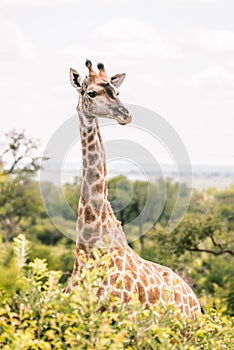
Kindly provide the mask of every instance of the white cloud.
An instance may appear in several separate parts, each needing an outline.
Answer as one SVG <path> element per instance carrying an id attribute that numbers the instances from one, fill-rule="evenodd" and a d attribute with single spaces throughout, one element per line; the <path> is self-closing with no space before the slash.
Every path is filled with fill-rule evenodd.
<path id="1" fill-rule="evenodd" d="M 65 4 L 69 2 L 74 2 L 74 0 L 1 0 L 5 8 L 15 6 L 28 6 L 32 7 L 37 6 L 42 6 L 46 5 L 47 6 L 49 5 L 56 6 L 60 4 Z"/>
<path id="2" fill-rule="evenodd" d="M 144 57 L 148 55 L 152 55 L 158 58 L 177 58 L 179 54 L 174 44 L 168 42 L 168 39 L 164 37 L 156 31 L 154 27 L 150 27 L 141 21 L 129 18 L 121 18 L 108 21 L 98 28 L 93 33 L 93 39 L 101 41 L 105 44 L 115 53 L 121 53 L 128 57 Z"/>
<path id="3" fill-rule="evenodd" d="M 234 87 L 234 74 L 228 70 L 225 69 L 221 67 L 215 66 L 211 67 L 209 67 L 202 71 L 192 76 L 190 80 L 186 82 L 187 85 L 201 87 L 209 89 L 222 89 L 224 90 L 229 89 L 233 89 Z"/>
<path id="4" fill-rule="evenodd" d="M 121 19 L 115 19 L 108 21 L 104 24 L 95 30 L 93 34 L 94 38 L 103 39 L 114 40 L 121 40 L 127 37 L 130 40 L 139 40 L 146 39 L 152 36 L 152 30 L 155 31 L 154 28 L 151 28 L 145 25 L 143 22 L 129 18 Z"/>
<path id="5" fill-rule="evenodd" d="M 234 31 L 220 30 L 210 32 L 206 31 L 202 31 L 198 32 L 198 41 L 200 44 L 202 49 L 211 54 L 225 54 L 234 53 Z"/>
<path id="6" fill-rule="evenodd" d="M 209 54 L 216 55 L 221 55 L 234 54 L 234 31 L 229 30 L 213 30 L 201 29 L 197 29 L 185 34 L 181 39 L 180 42 L 181 49 L 186 52 L 195 53 Z"/>
<path id="7" fill-rule="evenodd" d="M 124 19 L 120 18 L 118 19 L 113 19 L 106 22 L 102 25 L 94 29 L 90 36 L 91 37 L 86 37 L 87 43 L 82 45 L 73 43 L 66 46 L 62 51 L 63 54 L 79 57 L 83 55 L 87 56 L 91 50 L 93 58 L 100 57 L 114 59 L 118 55 L 119 62 L 123 58 L 136 61 L 138 59 L 142 60 L 146 56 L 153 65 L 155 59 L 169 59 L 179 58 L 180 54 L 176 46 L 165 37 L 153 28 L 138 20 L 127 18 Z"/>
<path id="8" fill-rule="evenodd" d="M 155 2 L 143 3 L 132 10 L 132 4 L 123 0 L 112 4 L 106 0 L 90 3 L 73 0 L 0 0 L 0 18 L 11 18 L 13 22 L 5 21 L 0 26 L 0 56 L 6 61 L 0 61 L 0 69 L 1 115 L 5 115 L 1 127 L 5 129 L 25 126 L 34 133 L 46 140 L 57 125 L 75 112 L 77 101 L 76 91 L 70 86 L 67 69 L 71 66 L 79 70 L 83 77 L 88 72 L 83 62 L 87 56 L 96 64 L 100 59 L 106 64 L 108 74 L 127 72 L 127 78 L 121 89 L 121 99 L 133 103 L 144 105 L 161 113 L 174 126 L 187 142 L 188 147 L 194 147 L 191 157 L 199 155 L 200 159 L 207 159 L 209 150 L 218 154 L 219 146 L 216 139 L 211 145 L 210 125 L 220 130 L 220 143 L 224 140 L 233 140 L 233 134 L 228 137 L 224 127 L 233 131 L 233 98 L 234 66 L 233 31 L 227 29 L 232 27 L 230 9 L 228 14 L 224 6 L 215 7 L 212 0 L 157 0 L 161 5 L 155 11 Z M 29 62 L 25 58 L 31 58 L 35 53 L 34 47 L 38 42 L 37 58 Z M 206 147 L 197 148 L 197 136 Z M 195 137 L 191 131 L 191 124 L 193 131 L 196 124 L 199 130 Z M 87 29 L 87 17 L 91 23 Z M 197 2 L 199 6 L 189 7 Z M 183 78 L 188 80 L 180 85 Z M 222 115 L 222 124 L 218 121 Z M 211 6 L 204 6 L 209 1 Z M 100 5 L 105 9 L 100 12 Z M 25 23 L 29 15 L 30 21 Z M 171 6 L 165 7 L 165 2 Z M 35 69 L 37 75 L 35 84 Z"/>
<path id="9" fill-rule="evenodd" d="M 162 60 L 168 61 L 180 58 L 180 54 L 177 49 L 172 40 L 169 40 L 166 35 L 157 32 L 155 28 L 139 20 L 127 18 L 120 18 L 107 21 L 100 25 L 95 27 L 90 33 L 85 36 L 85 41 L 78 40 L 77 43 L 73 40 L 60 50 L 60 53 L 73 68 L 78 69 L 81 75 L 87 74 L 86 68 L 83 61 L 87 57 L 91 59 L 94 64 L 100 60 L 107 64 L 108 74 L 114 74 L 121 71 L 127 72 L 128 78 L 128 84 L 123 86 L 121 90 L 126 98 L 130 99 L 132 94 L 132 87 L 143 84 L 151 90 L 160 88 L 164 81 L 160 73 L 160 69 Z M 145 72 L 141 76 L 140 82 L 138 75 L 135 74 L 138 69 Z M 124 90 L 127 85 L 129 90 Z"/>
<path id="10" fill-rule="evenodd" d="M 17 58 L 31 59 L 35 57 L 35 51 L 32 44 L 29 43 L 25 38 L 19 26 L 12 21 L 6 20 L 1 22 L 0 23 L 0 60 L 5 61 L 19 59 Z"/>
<path id="11" fill-rule="evenodd" d="M 170 32 L 170 37 L 157 31 L 155 26 L 151 26 L 139 20 L 130 18 L 116 18 L 108 21 L 95 30 L 92 35 L 95 40 L 101 41 L 105 45 L 115 52 L 119 52 L 123 53 L 127 56 L 142 57 L 146 55 L 153 55 L 158 58 L 181 58 L 188 53 L 196 54 L 219 55 L 234 55 L 234 31 L 230 30 L 225 30 L 197 28 L 186 30 L 175 36 Z"/>

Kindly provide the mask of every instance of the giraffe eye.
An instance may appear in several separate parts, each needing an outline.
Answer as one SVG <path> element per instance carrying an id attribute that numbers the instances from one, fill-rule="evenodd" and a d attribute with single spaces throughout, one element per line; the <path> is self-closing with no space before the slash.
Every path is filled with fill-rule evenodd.
<path id="1" fill-rule="evenodd" d="M 89 91 L 88 94 L 89 97 L 93 98 L 97 96 L 97 92 L 93 91 Z"/>

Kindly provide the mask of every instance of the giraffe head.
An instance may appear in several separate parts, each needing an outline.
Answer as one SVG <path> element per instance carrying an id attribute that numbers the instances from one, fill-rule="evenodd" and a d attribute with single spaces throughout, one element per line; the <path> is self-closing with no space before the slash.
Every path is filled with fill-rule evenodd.
<path id="1" fill-rule="evenodd" d="M 119 93 L 118 89 L 122 83 L 125 77 L 125 73 L 113 75 L 110 79 L 107 75 L 103 64 L 99 63 L 97 66 L 99 72 L 97 73 L 93 70 L 91 61 L 86 60 L 86 65 L 89 71 L 88 75 L 82 82 L 80 74 L 75 70 L 71 68 L 70 71 L 70 79 L 71 83 L 77 90 L 80 96 L 78 106 L 78 111 L 90 122 L 96 117 L 110 118 L 116 120 L 118 123 L 123 125 L 131 122 L 132 117 L 127 109 L 121 102 L 118 97 Z"/>

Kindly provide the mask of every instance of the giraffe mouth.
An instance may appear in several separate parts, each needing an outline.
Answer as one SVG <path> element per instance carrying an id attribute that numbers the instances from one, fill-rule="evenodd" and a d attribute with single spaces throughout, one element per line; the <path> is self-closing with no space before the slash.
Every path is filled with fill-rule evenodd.
<path id="1" fill-rule="evenodd" d="M 118 122 L 118 124 L 123 125 L 125 125 L 131 122 L 132 121 L 132 117 L 129 115 L 125 117 L 124 115 L 124 117 L 120 116 L 116 118 Z"/>

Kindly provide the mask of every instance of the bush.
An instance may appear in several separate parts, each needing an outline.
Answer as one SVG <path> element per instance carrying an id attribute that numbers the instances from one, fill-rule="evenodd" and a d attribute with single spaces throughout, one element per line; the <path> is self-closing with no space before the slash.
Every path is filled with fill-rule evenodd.
<path id="1" fill-rule="evenodd" d="M 214 311 L 207 315 L 203 315 L 194 320 L 184 318 L 173 305 L 163 305 L 159 303 L 149 310 L 144 309 L 134 296 L 129 303 L 123 303 L 109 295 L 109 297 L 104 300 L 96 295 L 106 274 L 107 257 L 101 258 L 99 252 L 95 252 L 96 258 L 86 262 L 81 276 L 83 283 L 79 283 L 77 287 L 69 294 L 64 293 L 64 287 L 60 283 L 62 272 L 48 270 L 46 260 L 36 259 L 28 264 L 24 240 L 24 249 L 20 249 L 20 244 L 23 239 L 21 235 L 21 241 L 14 243 L 18 246 L 16 264 L 18 269 L 17 286 L 16 292 L 10 297 L 2 290 L 0 309 L 0 348 L 6 350 L 19 349 L 99 349 L 210 349 L 232 349 L 234 344 L 231 318 L 223 317 L 219 318 Z"/>

